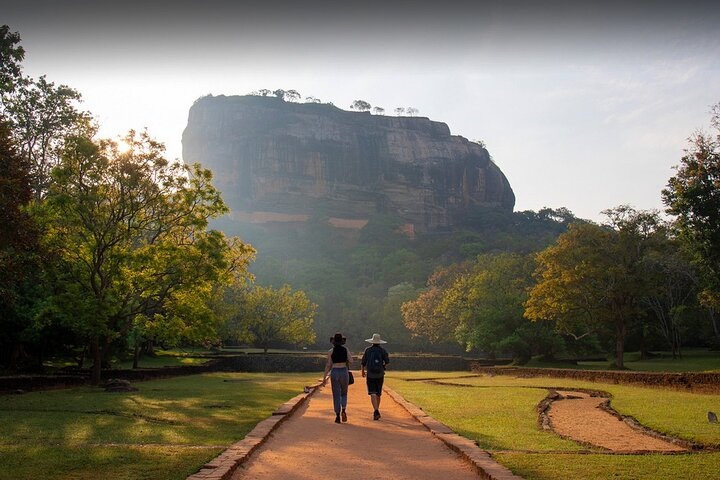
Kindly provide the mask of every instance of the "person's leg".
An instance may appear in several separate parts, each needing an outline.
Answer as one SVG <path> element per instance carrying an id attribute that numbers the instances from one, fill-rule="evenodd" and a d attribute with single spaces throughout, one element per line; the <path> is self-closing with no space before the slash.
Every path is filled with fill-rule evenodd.
<path id="1" fill-rule="evenodd" d="M 381 402 L 383 386 L 384 382 L 384 377 L 382 377 L 377 380 L 377 403 L 376 410 L 380 411 L 379 410 L 379 407 Z"/>
<path id="2" fill-rule="evenodd" d="M 332 369 L 330 373 L 333 399 L 333 403 L 334 411 L 336 415 L 336 423 L 340 422 L 341 401 L 342 387 L 340 381 L 339 375 L 337 374 L 336 369 Z"/>
<path id="3" fill-rule="evenodd" d="M 374 393 L 370 395 L 371 399 L 371 401 L 374 411 L 380 410 L 379 409 L 379 403 L 380 397 L 376 394 Z"/>
<path id="4" fill-rule="evenodd" d="M 342 421 L 347 422 L 347 416 L 345 410 L 347 405 L 348 387 L 349 377 L 347 369 L 339 369 L 339 381 L 341 389 L 340 394 L 341 417 Z"/>

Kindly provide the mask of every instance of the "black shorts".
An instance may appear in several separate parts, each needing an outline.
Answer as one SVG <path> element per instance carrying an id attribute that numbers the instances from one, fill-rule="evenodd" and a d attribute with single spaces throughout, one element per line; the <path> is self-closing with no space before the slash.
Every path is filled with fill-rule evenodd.
<path id="1" fill-rule="evenodd" d="M 381 396 L 383 387 L 384 377 L 376 378 L 370 378 L 366 378 L 367 384 L 368 394 L 371 395 L 376 394 L 377 396 Z"/>

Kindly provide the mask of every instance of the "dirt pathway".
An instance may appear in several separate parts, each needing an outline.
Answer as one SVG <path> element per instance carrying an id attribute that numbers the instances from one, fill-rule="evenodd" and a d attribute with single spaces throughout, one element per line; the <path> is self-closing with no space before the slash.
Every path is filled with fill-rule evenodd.
<path id="1" fill-rule="evenodd" d="M 624 422 L 598 407 L 608 399 L 596 397 L 591 397 L 585 393 L 573 391 L 557 391 L 560 395 L 571 398 L 553 401 L 549 414 L 553 429 L 559 434 L 576 440 L 605 448 L 614 452 L 677 452 L 686 451 L 685 448 L 643 433 L 631 427 Z"/>
<path id="2" fill-rule="evenodd" d="M 381 407 L 382 417 L 380 421 L 372 421 L 372 408 L 365 389 L 364 381 L 356 372 L 357 384 L 350 386 L 347 412 L 349 423 L 335 425 L 330 385 L 315 393 L 310 400 L 281 425 L 250 459 L 236 470 L 232 479 L 286 480 L 291 479 L 298 480 L 337 477 L 347 480 L 396 479 L 419 480 L 444 478 L 459 480 L 479 478 L 473 467 L 434 436 L 388 395 L 383 395 Z"/>

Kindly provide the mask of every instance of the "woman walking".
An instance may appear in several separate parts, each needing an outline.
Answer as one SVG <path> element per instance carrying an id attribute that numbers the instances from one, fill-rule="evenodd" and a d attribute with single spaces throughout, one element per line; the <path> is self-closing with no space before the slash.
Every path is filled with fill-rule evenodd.
<path id="1" fill-rule="evenodd" d="M 352 363 L 352 355 L 345 345 L 346 339 L 339 331 L 330 340 L 334 347 L 328 353 L 323 379 L 322 385 L 326 386 L 328 375 L 330 378 L 333 397 L 333 405 L 336 416 L 335 423 L 347 422 L 346 410 L 349 376 L 349 369 Z"/>

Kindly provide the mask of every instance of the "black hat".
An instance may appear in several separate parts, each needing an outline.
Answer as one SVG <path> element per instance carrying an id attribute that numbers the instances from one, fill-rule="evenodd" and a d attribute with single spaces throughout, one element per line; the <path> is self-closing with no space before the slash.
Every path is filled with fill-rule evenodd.
<path id="1" fill-rule="evenodd" d="M 333 337 L 330 338 L 331 343 L 332 343 L 336 345 L 340 345 L 345 344 L 346 340 L 346 336 L 345 338 L 340 332 L 336 332 Z"/>

